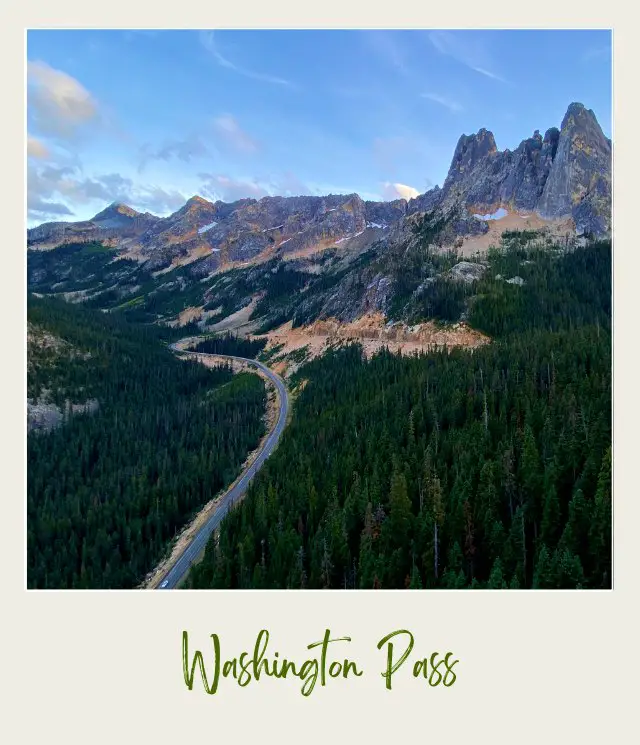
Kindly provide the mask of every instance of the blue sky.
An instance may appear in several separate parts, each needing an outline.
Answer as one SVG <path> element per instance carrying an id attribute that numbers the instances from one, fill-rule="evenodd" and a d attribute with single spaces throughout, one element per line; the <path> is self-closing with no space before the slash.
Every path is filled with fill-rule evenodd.
<path id="1" fill-rule="evenodd" d="M 27 40 L 28 220 L 30 225 L 53 219 L 87 219 L 112 201 L 123 201 L 140 210 L 169 215 L 193 194 L 229 201 L 243 197 L 357 192 L 365 199 L 407 198 L 443 182 L 458 138 L 484 127 L 493 131 L 499 149 L 514 148 L 535 130 L 559 126 L 569 103 L 576 100 L 593 109 L 606 135 L 611 136 L 611 37 L 608 31 L 120 31 L 29 31 Z"/>

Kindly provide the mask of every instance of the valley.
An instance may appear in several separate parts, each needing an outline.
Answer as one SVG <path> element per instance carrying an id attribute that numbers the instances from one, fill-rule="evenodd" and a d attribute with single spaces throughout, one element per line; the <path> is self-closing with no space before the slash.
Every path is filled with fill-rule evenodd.
<path id="1" fill-rule="evenodd" d="M 172 344 L 173 349 L 182 359 L 193 360 L 208 367 L 216 368 L 230 364 L 235 372 L 257 371 L 258 375 L 264 380 L 270 390 L 264 415 L 266 432 L 256 449 L 251 452 L 243 464 L 240 475 L 222 492 L 205 505 L 173 541 L 169 555 L 158 564 L 141 585 L 142 589 L 172 589 L 180 585 L 188 574 L 190 568 L 202 554 L 211 535 L 230 509 L 239 503 L 252 479 L 273 451 L 286 425 L 289 409 L 289 395 L 283 382 L 265 366 L 239 357 L 187 352 L 197 338 Z"/>

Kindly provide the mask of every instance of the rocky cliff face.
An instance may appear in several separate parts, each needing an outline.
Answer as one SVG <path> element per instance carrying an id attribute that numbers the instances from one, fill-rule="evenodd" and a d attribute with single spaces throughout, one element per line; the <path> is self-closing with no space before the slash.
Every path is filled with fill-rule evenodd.
<path id="1" fill-rule="evenodd" d="M 247 262 L 266 252 L 282 255 L 339 244 L 370 230 L 373 234 L 382 232 L 406 214 L 406 203 L 403 199 L 388 203 L 364 202 L 357 194 L 341 195 L 289 197 L 266 197 L 259 200 L 248 199 L 230 204 L 220 202 L 212 203 L 200 197 L 192 197 L 185 206 L 169 217 L 158 220 L 144 233 L 128 244 L 128 248 L 148 259 L 150 268 L 161 268 L 184 256 L 210 254 L 205 267 L 211 272 L 224 263 Z"/>
<path id="2" fill-rule="evenodd" d="M 543 138 L 537 129 L 530 138 L 523 140 L 515 151 L 498 151 L 492 133 L 484 129 L 473 135 L 464 135 L 459 139 L 443 189 L 434 189 L 410 202 L 408 212 L 436 210 L 450 220 L 459 222 L 455 232 L 462 234 L 478 233 L 478 227 L 466 219 L 470 214 L 490 214 L 500 207 L 516 210 L 537 212 L 541 217 L 551 220 L 572 217 L 578 233 L 606 234 L 611 229 L 611 143 L 604 135 L 593 113 L 579 103 L 571 103 L 559 130 L 554 127 L 547 130 Z"/>
<path id="3" fill-rule="evenodd" d="M 611 143 L 604 135 L 593 112 L 584 108 L 581 104 L 573 103 L 569 108 L 563 120 L 558 139 L 557 149 L 537 207 L 541 216 L 554 218 L 569 214 L 573 216 L 578 231 L 600 234 L 610 230 L 611 216 Z"/>

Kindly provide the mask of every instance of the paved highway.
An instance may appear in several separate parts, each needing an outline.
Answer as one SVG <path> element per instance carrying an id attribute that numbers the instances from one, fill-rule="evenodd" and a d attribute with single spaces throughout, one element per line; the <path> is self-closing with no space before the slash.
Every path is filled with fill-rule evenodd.
<path id="1" fill-rule="evenodd" d="M 289 405 L 288 392 L 281 378 L 259 361 L 240 357 L 221 355 L 206 355 L 201 356 L 223 357 L 247 363 L 260 369 L 277 387 L 279 398 L 279 409 L 277 423 L 266 439 L 258 455 L 231 488 L 222 498 L 218 507 L 196 534 L 172 568 L 162 577 L 156 589 L 173 589 L 181 582 L 188 572 L 190 567 L 203 550 L 212 533 L 232 506 L 243 496 L 253 478 L 273 451 L 286 424 Z M 190 352 L 179 348 L 175 343 L 169 346 L 175 352 Z"/>

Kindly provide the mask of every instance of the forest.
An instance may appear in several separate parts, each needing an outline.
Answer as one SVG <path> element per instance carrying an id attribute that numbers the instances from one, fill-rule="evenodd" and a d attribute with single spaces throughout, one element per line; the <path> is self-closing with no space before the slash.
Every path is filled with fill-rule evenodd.
<path id="1" fill-rule="evenodd" d="M 172 330 L 130 324 L 121 316 L 94 311 L 55 300 L 29 297 L 28 322 L 65 341 L 77 354 L 42 364 L 40 357 L 30 361 L 28 376 L 29 395 L 36 396 L 43 390 L 52 391 L 54 400 L 96 398 L 100 405 L 96 413 L 69 416 L 63 426 L 46 435 L 31 434 L 27 446 L 27 581 L 30 588 L 124 588 L 137 586 L 163 555 L 173 537 L 204 504 L 236 477 L 248 452 L 256 447 L 264 431 L 265 389 L 260 377 L 247 373 L 234 375 L 227 365 L 212 370 L 194 362 L 177 360 L 165 343 L 176 335 Z"/>
<path id="2" fill-rule="evenodd" d="M 290 383 L 295 395 L 292 419 L 275 451 L 253 482 L 244 501 L 227 516 L 187 583 L 193 588 L 611 588 L 611 243 L 600 241 L 572 251 L 514 233 L 489 252 L 482 278 L 472 283 L 455 282 L 447 273 L 459 257 L 417 248 L 393 268 L 395 294 L 390 313 L 445 323 L 463 318 L 493 341 L 473 352 L 447 349 L 403 358 L 383 351 L 367 361 L 357 343 L 302 365 Z M 77 305 L 29 295 L 28 323 L 65 343 L 54 348 L 29 345 L 28 396 L 55 402 L 97 400 L 98 409 L 66 417 L 63 425 L 48 434 L 30 434 L 27 445 L 27 582 L 33 588 L 135 588 L 165 553 L 172 539 L 198 510 L 235 477 L 264 432 L 265 387 L 259 376 L 177 360 L 167 342 L 199 332 L 195 324 L 178 330 L 150 322 L 155 304 L 172 313 L 194 289 L 187 285 L 181 292 L 136 275 L 149 289 L 143 305 L 117 295 Z M 60 256 L 78 266 L 64 289 L 82 292 L 102 272 L 113 276 L 131 268 L 98 245 L 63 247 Z M 304 280 L 296 271 L 261 274 L 262 306 L 269 324 L 292 312 L 291 299 Z M 198 351 L 264 358 L 264 340 L 245 340 L 228 335 L 205 338 Z M 243 274 L 216 277 L 210 305 L 244 303 Z M 319 303 L 340 278 L 339 274 L 312 280 Z M 313 301 L 293 318 L 296 326 L 315 312 Z M 29 268 L 35 284 L 44 270 L 37 256 Z M 107 300 L 114 313 L 96 309 Z M 425 272 L 431 280 L 416 291 Z"/>
<path id="3" fill-rule="evenodd" d="M 252 340 L 239 337 L 227 332 L 227 333 L 209 337 L 200 341 L 193 347 L 193 351 L 210 354 L 227 355 L 251 358 L 256 358 L 266 345 L 266 339 Z"/>
<path id="4" fill-rule="evenodd" d="M 357 344 L 330 353 L 299 368 L 293 383 L 306 383 L 296 399 L 293 419 L 276 451 L 254 481 L 243 504 L 224 519 L 217 539 L 209 541 L 204 560 L 191 571 L 189 585 L 195 588 L 487 588 L 611 588 L 611 244 L 604 241 L 570 251 L 525 248 L 518 240 L 489 255 L 490 269 L 466 299 L 470 324 L 488 333 L 494 342 L 473 352 L 447 350 L 403 358 L 383 351 L 367 362 Z M 523 285 L 508 284 L 502 279 L 517 273 Z"/>

